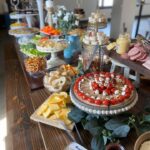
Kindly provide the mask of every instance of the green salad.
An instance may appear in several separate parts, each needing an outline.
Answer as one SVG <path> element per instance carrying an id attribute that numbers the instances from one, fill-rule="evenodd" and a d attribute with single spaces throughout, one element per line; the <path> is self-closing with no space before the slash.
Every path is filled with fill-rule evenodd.
<path id="1" fill-rule="evenodd" d="M 32 43 L 37 44 L 37 42 L 43 37 L 40 35 L 36 35 L 31 39 Z"/>
<path id="2" fill-rule="evenodd" d="M 30 43 L 29 44 L 23 45 L 20 46 L 21 49 L 20 50 L 21 52 L 30 57 L 37 57 L 38 56 L 43 57 L 47 55 L 47 53 L 44 53 L 40 52 L 37 50 L 35 45 Z"/>

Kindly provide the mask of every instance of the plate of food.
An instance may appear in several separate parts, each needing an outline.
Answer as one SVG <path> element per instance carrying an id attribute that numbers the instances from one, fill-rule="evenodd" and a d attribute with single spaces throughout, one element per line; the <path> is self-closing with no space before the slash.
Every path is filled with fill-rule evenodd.
<path id="1" fill-rule="evenodd" d="M 19 29 L 9 30 L 9 34 L 14 36 L 17 37 L 28 36 L 32 36 L 40 31 L 39 30 L 38 28 L 21 28 L 23 29 Z"/>
<path id="2" fill-rule="evenodd" d="M 50 38 L 42 36 L 38 34 L 36 34 L 36 35 L 32 37 L 31 42 L 32 43 L 36 45 L 37 43 L 41 41 L 48 40 Z"/>
<path id="3" fill-rule="evenodd" d="M 83 29 L 78 28 L 71 30 L 67 33 L 70 35 L 76 35 L 80 37 L 81 37 L 85 34 L 85 30 Z"/>
<path id="4" fill-rule="evenodd" d="M 92 72 L 81 76 L 75 80 L 75 83 L 71 86 L 70 95 L 72 102 L 80 109 L 88 113 L 92 114 L 109 116 L 110 115 L 114 115 L 122 113 L 127 111 L 134 107 L 138 100 L 138 95 L 131 81 L 124 77 L 124 76 L 108 72 Z"/>
<path id="5" fill-rule="evenodd" d="M 11 23 L 10 28 L 11 30 L 18 29 L 27 28 L 27 24 L 22 22 L 16 22 L 12 24 Z"/>
<path id="6" fill-rule="evenodd" d="M 44 76 L 43 75 L 45 74 L 46 66 L 46 59 L 42 57 L 34 57 L 30 58 L 26 58 L 24 61 L 25 68 L 26 70 L 29 74 L 30 75 L 34 77 Z"/>
<path id="7" fill-rule="evenodd" d="M 68 115 L 71 110 L 71 108 L 67 105 L 71 103 L 69 95 L 65 92 L 61 92 L 59 93 L 53 93 L 30 117 L 31 119 L 32 120 L 46 124 L 60 129 L 67 130 L 73 130 L 74 124 L 70 119 L 69 121 Z"/>
<path id="8" fill-rule="evenodd" d="M 49 53 L 57 52 L 61 51 L 68 47 L 68 42 L 66 40 L 62 39 L 54 39 L 56 40 L 52 39 L 47 39 L 45 40 L 40 40 L 36 45 L 36 47 L 39 51 L 44 52 L 51 52 Z"/>
<path id="9" fill-rule="evenodd" d="M 31 43 L 26 44 L 20 45 L 20 51 L 24 54 L 29 57 L 44 57 L 48 55 L 47 53 L 43 53 L 37 50 L 35 45 Z"/>
<path id="10" fill-rule="evenodd" d="M 60 30 L 54 28 L 50 26 L 47 26 L 43 27 L 40 31 L 41 33 L 52 36 L 59 36 L 61 34 Z"/>
<path id="11" fill-rule="evenodd" d="M 74 67 L 70 65 L 61 65 L 57 70 L 53 71 L 52 71 L 44 76 L 43 80 L 44 84 L 44 87 L 50 92 L 54 92 L 67 91 L 69 88 L 71 84 L 72 80 L 72 78 L 76 76 L 78 72 L 76 68 L 77 67 Z"/>

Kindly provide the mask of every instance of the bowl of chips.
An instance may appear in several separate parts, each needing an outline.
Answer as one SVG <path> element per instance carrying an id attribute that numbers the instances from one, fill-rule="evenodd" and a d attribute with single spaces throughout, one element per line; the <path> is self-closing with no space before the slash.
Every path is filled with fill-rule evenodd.
<path id="1" fill-rule="evenodd" d="M 24 61 L 25 68 L 26 70 L 31 76 L 36 77 L 43 76 L 45 74 L 46 64 L 46 59 L 42 57 L 31 57 L 33 58 L 29 57 L 31 58 L 26 58 Z"/>

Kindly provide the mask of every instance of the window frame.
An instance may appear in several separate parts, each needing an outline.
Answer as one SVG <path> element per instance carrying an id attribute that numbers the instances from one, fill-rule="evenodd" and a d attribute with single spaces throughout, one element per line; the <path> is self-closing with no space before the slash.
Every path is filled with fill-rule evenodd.
<path id="1" fill-rule="evenodd" d="M 102 6 L 97 6 L 101 9 L 111 9 L 113 6 L 114 5 L 110 6 L 104 6 L 104 1 L 106 0 L 102 0 Z M 114 2 L 114 0 L 113 0 L 113 4 Z"/>

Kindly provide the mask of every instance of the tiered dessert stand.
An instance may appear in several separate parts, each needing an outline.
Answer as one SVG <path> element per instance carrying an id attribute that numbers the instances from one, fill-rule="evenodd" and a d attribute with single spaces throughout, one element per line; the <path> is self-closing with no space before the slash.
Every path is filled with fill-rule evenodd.
<path id="1" fill-rule="evenodd" d="M 32 25 L 32 18 L 33 16 L 37 16 L 38 14 L 37 13 L 27 14 L 17 14 L 14 12 L 12 13 L 10 13 L 10 18 L 12 19 L 16 19 L 19 23 L 20 21 L 20 19 L 26 18 L 28 24 L 28 28 L 29 26 L 31 29 Z M 20 0 L 11 0 L 11 4 L 15 9 L 15 11 L 17 11 L 19 3 L 20 3 Z"/>

